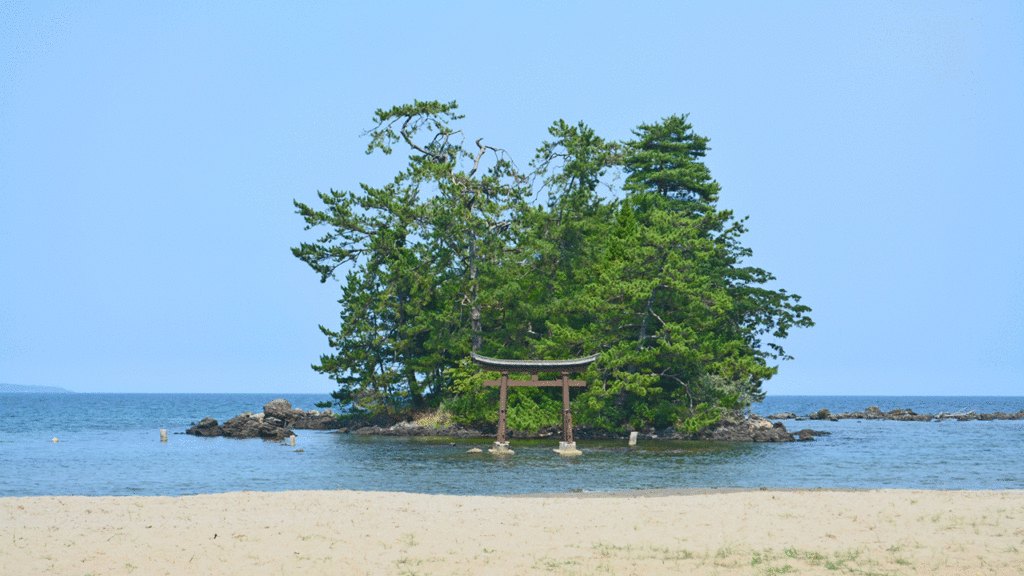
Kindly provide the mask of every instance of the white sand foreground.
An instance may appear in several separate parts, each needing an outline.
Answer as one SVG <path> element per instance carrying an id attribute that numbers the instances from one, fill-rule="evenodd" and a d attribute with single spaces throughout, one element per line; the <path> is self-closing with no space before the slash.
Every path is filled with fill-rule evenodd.
<path id="1" fill-rule="evenodd" d="M 247 492 L 179 497 L 32 497 L 0 499 L 0 575 L 59 574 L 69 576 L 91 574 L 175 575 L 180 574 L 482 575 L 783 574 L 1024 574 L 1024 491 L 948 491 L 880 490 L 847 492 L 770 490 L 711 494 L 593 498 L 438 496 L 400 493 L 337 491 Z"/>

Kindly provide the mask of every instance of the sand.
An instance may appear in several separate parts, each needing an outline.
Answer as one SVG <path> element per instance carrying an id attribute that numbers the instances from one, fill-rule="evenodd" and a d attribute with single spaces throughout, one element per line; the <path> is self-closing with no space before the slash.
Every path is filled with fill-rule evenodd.
<path id="1" fill-rule="evenodd" d="M 398 574 L 447 575 L 581 574 L 1024 574 L 1024 491 L 929 491 L 907 490 L 834 491 L 756 490 L 752 491 L 688 491 L 629 492 L 585 498 L 560 496 L 516 497 L 441 496 L 398 493 L 339 491 L 245 492 L 178 497 L 44 497 L 0 498 L 0 575 L 56 574 L 67 575 L 103 574 L 372 575 Z"/>

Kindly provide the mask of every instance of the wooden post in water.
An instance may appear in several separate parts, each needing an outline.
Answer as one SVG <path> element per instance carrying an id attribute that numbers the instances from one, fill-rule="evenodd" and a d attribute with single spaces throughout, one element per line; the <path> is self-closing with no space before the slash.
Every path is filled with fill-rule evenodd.
<path id="1" fill-rule="evenodd" d="M 560 443 L 559 448 L 554 450 L 557 453 L 564 456 L 571 456 L 583 454 L 577 448 L 573 439 L 572 428 L 572 416 L 569 395 L 569 388 L 568 371 L 562 370 L 563 416 L 562 422 L 563 426 L 563 441 Z"/>
<path id="2" fill-rule="evenodd" d="M 574 444 L 572 429 L 572 417 L 569 396 L 568 372 L 562 371 L 563 417 L 562 421 L 563 427 L 563 438 L 565 443 L 570 444 Z"/>
<path id="3" fill-rule="evenodd" d="M 496 440 L 494 447 L 490 452 L 504 454 L 515 454 L 510 450 L 506 435 L 507 403 L 508 377 L 510 373 L 501 371 L 501 376 L 499 392 L 499 403 L 498 426 Z"/>

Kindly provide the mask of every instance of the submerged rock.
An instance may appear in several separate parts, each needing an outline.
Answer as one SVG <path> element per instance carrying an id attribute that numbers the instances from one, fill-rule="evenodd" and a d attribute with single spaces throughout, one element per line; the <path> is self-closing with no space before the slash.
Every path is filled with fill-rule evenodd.
<path id="1" fill-rule="evenodd" d="M 816 436 L 829 435 L 832 433 L 825 431 L 817 431 L 810 429 L 804 429 L 795 433 L 798 441 L 814 441 Z"/>

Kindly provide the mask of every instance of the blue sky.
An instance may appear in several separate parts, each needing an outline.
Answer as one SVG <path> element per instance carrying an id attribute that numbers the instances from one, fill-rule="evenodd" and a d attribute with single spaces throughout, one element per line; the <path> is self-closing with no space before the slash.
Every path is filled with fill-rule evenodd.
<path id="1" fill-rule="evenodd" d="M 316 192 L 390 181 L 404 158 L 364 155 L 373 111 L 414 100 L 459 100 L 466 137 L 504 148 L 524 167 L 554 120 L 585 121 L 606 139 L 628 139 L 632 127 L 687 112 L 696 132 L 711 139 L 707 164 L 722 187 L 720 206 L 751 217 L 745 244 L 755 250 L 751 263 L 774 272 L 779 286 L 804 297 L 818 326 L 793 333 L 785 348 L 795 356 L 765 388 L 769 394 L 1021 395 L 1024 383 L 1024 5 L 1019 2 L 796 2 L 646 3 L 560 2 L 527 4 L 470 2 L 385 4 L 217 2 L 72 3 L 7 1 L 0 4 L 0 382 L 64 387 L 83 392 L 330 392 L 331 382 L 308 368 L 328 348 L 316 325 L 337 325 L 339 286 L 323 283 L 288 250 L 314 235 L 303 231 L 291 201 L 316 202 Z"/>

